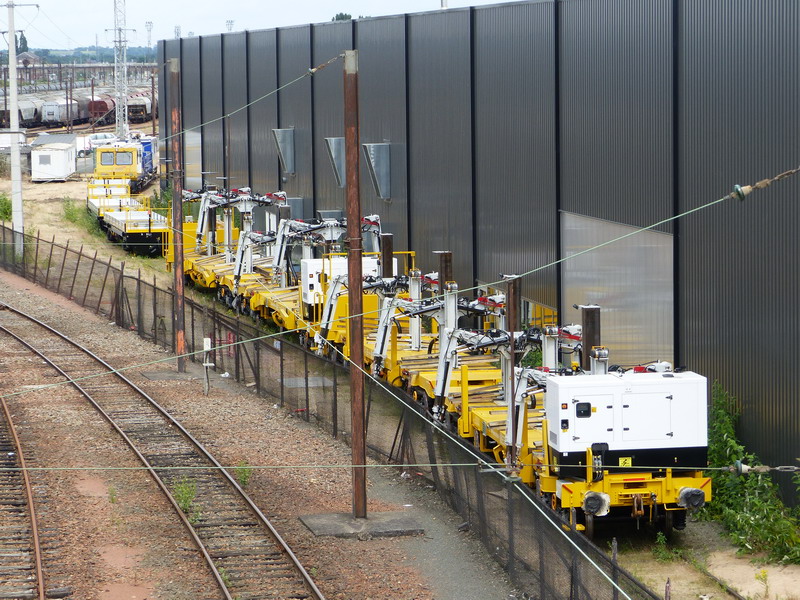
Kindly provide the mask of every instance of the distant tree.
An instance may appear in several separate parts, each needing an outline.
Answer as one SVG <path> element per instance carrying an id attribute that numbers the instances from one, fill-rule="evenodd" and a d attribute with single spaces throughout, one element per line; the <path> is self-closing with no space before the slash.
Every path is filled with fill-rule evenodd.
<path id="1" fill-rule="evenodd" d="M 23 31 L 20 34 L 18 50 L 20 52 L 28 52 L 29 48 L 27 40 L 25 35 Z"/>
<path id="2" fill-rule="evenodd" d="M 332 21 L 343 21 L 350 20 L 352 19 L 352 15 L 347 13 L 337 13 L 332 19 Z"/>

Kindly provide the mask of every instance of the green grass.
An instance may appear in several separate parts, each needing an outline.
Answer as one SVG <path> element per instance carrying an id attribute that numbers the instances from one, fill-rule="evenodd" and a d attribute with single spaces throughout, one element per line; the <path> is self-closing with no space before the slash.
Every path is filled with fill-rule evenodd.
<path id="1" fill-rule="evenodd" d="M 76 225 L 84 229 L 92 235 L 98 237 L 105 237 L 96 218 L 88 212 L 84 206 L 77 204 L 72 198 L 64 198 L 63 206 L 64 216 L 67 221 Z"/>

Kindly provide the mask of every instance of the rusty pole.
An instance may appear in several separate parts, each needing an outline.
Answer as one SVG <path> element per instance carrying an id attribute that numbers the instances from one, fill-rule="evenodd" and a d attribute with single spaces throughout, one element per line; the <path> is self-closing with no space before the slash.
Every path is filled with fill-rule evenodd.
<path id="1" fill-rule="evenodd" d="M 393 234 L 389 233 L 380 233 L 381 247 L 381 278 L 388 279 L 394 277 L 393 244 Z"/>
<path id="2" fill-rule="evenodd" d="M 173 187 L 172 192 L 172 230 L 174 257 L 174 287 L 176 300 L 174 318 L 175 346 L 178 372 L 182 373 L 186 371 L 185 361 L 186 347 L 185 324 L 184 269 L 183 242 L 182 173 L 182 124 L 181 119 L 180 66 L 177 58 L 169 59 L 170 89 L 170 96 L 172 100 L 171 113 L 171 139 Z"/>
<path id="3" fill-rule="evenodd" d="M 348 295 L 350 315 L 349 327 L 350 341 L 351 422 L 352 426 L 353 499 L 353 517 L 366 519 L 366 471 L 362 465 L 366 465 L 366 436 L 365 419 L 363 357 L 363 338 L 362 257 L 361 218 L 359 176 L 358 72 L 358 53 L 354 51 L 345 51 L 343 83 L 344 91 L 345 156 L 346 166 L 346 201 L 347 233 L 349 240 L 348 265 Z"/>
<path id="4" fill-rule="evenodd" d="M 515 401 L 516 395 L 516 379 L 515 375 L 516 359 L 514 333 L 517 328 L 519 317 L 519 278 L 514 275 L 507 277 L 506 316 L 506 326 L 510 338 L 509 351 L 511 357 L 507 383 L 504 384 L 510 386 L 510 395 L 511 427 L 511 443 L 507 453 L 507 467 L 510 472 L 517 472 L 517 435 L 519 414 L 517 413 Z"/>
<path id="5" fill-rule="evenodd" d="M 151 112 L 152 132 L 152 136 L 156 138 L 156 122 L 157 102 L 155 90 L 155 82 L 156 72 L 157 71 L 153 70 L 150 75 L 151 83 Z"/>

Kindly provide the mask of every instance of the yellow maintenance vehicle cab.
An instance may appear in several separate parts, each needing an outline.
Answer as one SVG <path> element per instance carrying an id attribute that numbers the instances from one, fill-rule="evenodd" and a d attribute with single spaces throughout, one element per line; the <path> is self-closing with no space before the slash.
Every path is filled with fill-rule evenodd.
<path id="1" fill-rule="evenodd" d="M 98 147 L 93 151 L 94 167 L 93 176 L 87 187 L 87 210 L 95 216 L 110 240 L 122 243 L 124 249 L 132 252 L 155 257 L 162 252 L 169 228 L 168 208 L 158 209 L 151 206 L 150 199 L 140 194 L 158 173 L 154 160 L 155 138 L 142 137 L 137 139 Z"/>

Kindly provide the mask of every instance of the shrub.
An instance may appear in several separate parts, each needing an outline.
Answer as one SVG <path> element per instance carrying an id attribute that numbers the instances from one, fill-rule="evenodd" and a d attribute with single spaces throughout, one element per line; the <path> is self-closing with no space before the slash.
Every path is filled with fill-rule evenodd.
<path id="1" fill-rule="evenodd" d="M 739 460 L 752 467 L 762 465 L 756 455 L 747 452 L 743 444 L 737 438 L 735 429 L 740 413 L 740 404 L 715 381 L 712 390 L 712 399 L 709 417 L 709 462 L 714 489 L 713 501 L 706 507 L 705 513 L 723 524 L 732 539 L 743 551 L 765 553 L 770 561 L 800 564 L 800 521 L 781 501 L 777 486 L 768 473 L 752 472 L 747 475 L 739 475 L 724 468 Z"/>
<path id="2" fill-rule="evenodd" d="M 12 207 L 11 200 L 8 195 L 4 193 L 0 193 L 0 221 L 11 221 L 12 217 Z"/>

